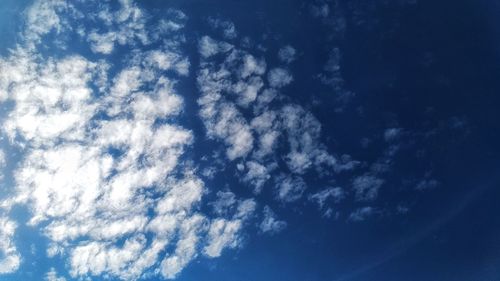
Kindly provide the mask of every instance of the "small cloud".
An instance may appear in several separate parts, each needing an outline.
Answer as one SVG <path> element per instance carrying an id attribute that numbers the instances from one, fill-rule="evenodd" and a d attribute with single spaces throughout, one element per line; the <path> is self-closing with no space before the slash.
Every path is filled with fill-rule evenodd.
<path id="1" fill-rule="evenodd" d="M 208 58 L 217 54 L 227 52 L 233 48 L 234 47 L 230 44 L 225 42 L 220 42 L 215 40 L 208 36 L 203 36 L 199 41 L 198 45 L 198 49 L 200 54 L 203 58 Z"/>
<path id="2" fill-rule="evenodd" d="M 214 212 L 218 215 L 226 215 L 236 202 L 236 199 L 235 194 L 229 191 L 218 191 L 216 195 L 218 199 L 214 202 L 209 204 L 212 206 Z"/>
<path id="3" fill-rule="evenodd" d="M 431 189 L 433 189 L 439 186 L 439 182 L 437 180 L 430 178 L 425 178 L 418 182 L 415 188 L 415 189 L 419 191 L 423 191 Z"/>
<path id="4" fill-rule="evenodd" d="M 275 213 L 273 211 L 269 206 L 265 206 L 264 209 L 263 214 L 264 212 L 264 217 L 262 221 L 259 226 L 261 232 L 263 233 L 267 233 L 272 235 L 280 232 L 284 229 L 286 228 L 287 224 L 285 221 L 278 220 Z"/>
<path id="5" fill-rule="evenodd" d="M 293 78 L 289 71 L 283 68 L 273 68 L 268 74 L 268 81 L 271 87 L 276 88 L 281 88 L 289 84 L 293 81 Z"/>
<path id="6" fill-rule="evenodd" d="M 402 205 L 398 205 L 396 209 L 396 213 L 400 215 L 404 215 L 408 213 L 411 210 L 406 206 Z"/>
<path id="7" fill-rule="evenodd" d="M 355 197 L 356 201 L 372 201 L 376 199 L 378 195 L 378 191 L 384 182 L 384 180 L 369 174 L 364 174 L 364 175 L 356 177 L 353 181 L 352 185 L 355 192 Z"/>
<path id="8" fill-rule="evenodd" d="M 15 272 L 19 267 L 21 262 L 21 258 L 16 247 L 15 247 L 13 239 L 17 225 L 6 217 L 0 217 L 0 274 L 3 274 Z"/>
<path id="9" fill-rule="evenodd" d="M 309 196 L 309 200 L 318 204 L 319 209 L 323 209 L 324 208 L 327 201 L 331 198 L 331 199 L 334 203 L 338 203 L 339 202 L 345 198 L 345 191 L 340 187 L 332 187 L 328 188 L 313 194 Z"/>
<path id="10" fill-rule="evenodd" d="M 288 64 L 289 63 L 293 62 L 296 58 L 296 49 L 289 45 L 286 45 L 279 50 L 278 54 L 278 58 L 283 62 Z"/>
<path id="11" fill-rule="evenodd" d="M 235 220 L 215 219 L 211 224 L 209 228 L 208 237 L 208 242 L 203 251 L 205 255 L 212 258 L 220 256 L 223 249 L 228 248 L 234 248 L 240 245 L 240 240 L 238 234 L 242 226 L 241 220 Z"/>
<path id="12" fill-rule="evenodd" d="M 302 178 L 294 176 L 288 176 L 278 179 L 277 190 L 277 197 L 280 201 L 285 202 L 293 202 L 301 198 L 303 193 L 307 187 L 305 183 Z"/>
<path id="13" fill-rule="evenodd" d="M 229 39 L 234 39 L 236 38 L 238 34 L 235 26 L 233 22 L 216 18 L 210 17 L 208 20 L 210 26 L 215 29 L 220 30 L 222 31 L 224 38 Z"/>
<path id="14" fill-rule="evenodd" d="M 348 219 L 349 221 L 358 222 L 363 221 L 374 215 L 376 213 L 376 209 L 375 209 L 372 207 L 366 206 L 368 207 L 364 207 L 356 209 L 355 211 L 350 214 Z"/>
<path id="15" fill-rule="evenodd" d="M 311 5 L 310 10 L 311 14 L 315 17 L 322 18 L 326 18 L 330 14 L 330 10 L 328 4 L 324 3 L 323 4 Z"/>
<path id="16" fill-rule="evenodd" d="M 384 139 L 386 142 L 390 142 L 395 140 L 399 138 L 402 132 L 402 129 L 400 128 L 389 128 L 384 131 Z"/>
<path id="17" fill-rule="evenodd" d="M 248 170 L 244 177 L 243 176 L 243 181 L 249 183 L 254 186 L 254 189 L 255 193 L 260 193 L 264 184 L 268 181 L 271 177 L 270 173 L 266 167 L 254 161 L 249 161 L 245 164 Z"/>
<path id="18" fill-rule="evenodd" d="M 66 278 L 59 276 L 58 275 L 58 274 L 54 268 L 51 268 L 47 274 L 45 276 L 45 281 L 66 281 Z"/>

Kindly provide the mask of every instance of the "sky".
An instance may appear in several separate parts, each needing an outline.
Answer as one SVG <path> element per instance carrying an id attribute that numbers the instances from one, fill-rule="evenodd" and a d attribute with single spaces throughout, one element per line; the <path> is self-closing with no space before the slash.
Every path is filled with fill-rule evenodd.
<path id="1" fill-rule="evenodd" d="M 0 5 L 0 260 L 1 281 L 140 280 L 223 281 L 285 280 L 294 281 L 442 281 L 500 281 L 500 148 L 500 96 L 500 4 L 493 1 L 357 0 L 167 0 L 134 1 L 130 0 L 4 0 Z"/>

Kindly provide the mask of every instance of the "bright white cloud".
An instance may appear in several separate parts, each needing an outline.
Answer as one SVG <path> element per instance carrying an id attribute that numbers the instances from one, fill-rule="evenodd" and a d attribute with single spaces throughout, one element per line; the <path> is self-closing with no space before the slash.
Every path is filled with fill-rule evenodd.
<path id="1" fill-rule="evenodd" d="M 15 231 L 17 226 L 16 223 L 10 220 L 4 216 L 0 216 L 0 274 L 10 273 L 16 271 L 19 267 L 21 260 L 20 254 L 18 252 L 14 242 L 14 237 Z"/>
<path id="2" fill-rule="evenodd" d="M 234 47 L 230 44 L 225 42 L 220 42 L 216 41 L 208 36 L 203 36 L 200 40 L 198 45 L 199 51 L 202 57 L 207 58 L 208 58 L 222 52 L 227 52 L 233 48 Z"/>
<path id="3" fill-rule="evenodd" d="M 253 185 L 254 187 L 254 192 L 259 193 L 262 189 L 263 185 L 271 178 L 270 171 L 264 166 L 254 161 L 250 161 L 246 163 L 247 171 L 242 180 Z"/>
<path id="4" fill-rule="evenodd" d="M 400 137 L 401 133 L 402 133 L 402 129 L 400 128 L 389 128 L 384 131 L 384 140 L 388 142 L 393 141 Z"/>
<path id="5" fill-rule="evenodd" d="M 219 257 L 224 249 L 239 247 L 241 228 L 257 207 L 255 201 L 235 199 L 230 211 L 213 218 L 199 212 L 198 208 L 207 189 L 204 183 L 184 158 L 185 152 L 194 142 L 193 132 L 174 123 L 184 106 L 183 98 L 176 94 L 176 79 L 189 75 L 190 62 L 181 50 L 183 21 L 187 18 L 180 12 L 168 11 L 169 19 L 153 25 L 147 21 L 144 12 L 131 1 L 123 0 L 115 11 L 104 2 L 97 14 L 89 15 L 89 22 L 101 21 L 98 28 L 77 26 L 83 14 L 61 1 L 36 1 L 27 14 L 27 29 L 24 42 L 7 57 L 0 58 L 0 101 L 12 102 L 12 108 L 0 125 L 12 145 L 22 152 L 20 166 L 14 170 L 16 196 L 1 203 L 7 209 L 16 204 L 25 204 L 31 212 L 30 224 L 49 239 L 48 255 L 66 257 L 72 278 L 107 276 L 128 280 L 138 279 L 146 272 L 157 272 L 165 278 L 174 278 L 195 258 L 201 253 L 207 257 Z M 86 38 L 90 49 L 97 53 L 108 54 L 118 46 L 125 45 L 133 49 L 138 43 L 147 46 L 157 39 L 155 48 L 123 55 L 124 63 L 113 63 L 113 72 L 109 71 L 111 64 L 104 59 L 95 61 L 76 54 L 57 58 L 45 57 L 37 53 L 36 47 L 52 29 L 62 33 L 73 31 Z M 231 146 L 227 156 L 232 159 L 246 155 L 252 146 L 252 135 L 243 119 L 233 122 L 238 112 L 227 103 L 215 132 L 229 137 Z M 1 253 L 0 273 L 12 272 L 18 268 L 21 259 L 13 244 L 14 223 L 3 217 L 0 222 Z M 45 277 L 48 281 L 62 280 L 52 268 Z M 162 32 L 169 32 L 171 40 L 163 40 Z M 59 13 L 63 9 L 71 9 L 72 13 Z"/>
<path id="6" fill-rule="evenodd" d="M 66 281 L 66 278 L 58 276 L 58 275 L 57 271 L 53 268 L 51 268 L 47 274 L 45 276 L 45 281 Z"/>
<path id="7" fill-rule="evenodd" d="M 211 223 L 208 234 L 208 243 L 206 247 L 205 245 L 204 252 L 208 257 L 216 257 L 220 256 L 223 249 L 226 248 L 233 248 L 239 246 L 239 236 L 237 235 L 242 226 L 241 220 L 234 220 L 216 219 Z"/>
<path id="8" fill-rule="evenodd" d="M 212 28 L 217 29 L 215 30 L 220 30 L 225 38 L 229 40 L 234 39 L 236 38 L 238 34 L 235 26 L 233 22 L 227 20 L 223 20 L 218 18 L 209 17 L 208 22 Z"/>
<path id="9" fill-rule="evenodd" d="M 368 174 L 363 175 L 359 176 L 354 179 L 352 184 L 355 192 L 355 197 L 357 201 L 372 201 L 376 199 L 380 188 L 383 184 L 384 180 L 372 175 Z"/>

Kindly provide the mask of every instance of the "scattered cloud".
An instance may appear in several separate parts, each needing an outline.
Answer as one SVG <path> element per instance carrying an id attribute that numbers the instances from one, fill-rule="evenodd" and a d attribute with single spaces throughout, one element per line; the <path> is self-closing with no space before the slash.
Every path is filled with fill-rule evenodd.
<path id="1" fill-rule="evenodd" d="M 278 58 L 283 62 L 288 64 L 294 61 L 296 58 L 297 53 L 296 49 L 289 45 L 286 45 L 279 50 L 278 54 Z"/>
<path id="2" fill-rule="evenodd" d="M 380 188 L 384 184 L 384 180 L 376 177 L 375 175 L 365 174 L 354 178 L 352 185 L 355 192 L 355 199 L 358 201 L 372 201 L 376 199 Z"/>
<path id="3" fill-rule="evenodd" d="M 274 212 L 269 206 L 265 206 L 263 211 L 263 215 L 264 215 L 263 219 L 259 226 L 260 230 L 262 233 L 275 234 L 280 232 L 286 228 L 287 224 L 285 221 L 278 220 L 275 213 Z"/>
<path id="4" fill-rule="evenodd" d="M 215 29 L 221 31 L 225 39 L 231 40 L 236 38 L 238 34 L 235 26 L 233 22 L 227 20 L 223 20 L 218 18 L 211 17 L 207 20 L 211 27 Z"/>
<path id="5" fill-rule="evenodd" d="M 268 75 L 268 81 L 271 87 L 276 88 L 281 88 L 289 84 L 293 81 L 293 78 L 289 71 L 283 68 L 275 68 L 271 70 L 270 71 Z"/>
<path id="6" fill-rule="evenodd" d="M 21 262 L 21 258 L 19 253 L 16 248 L 14 242 L 14 237 L 15 231 L 17 226 L 16 223 L 10 220 L 4 216 L 0 216 L 0 274 L 11 273 L 15 271 L 19 268 Z"/>
<path id="7" fill-rule="evenodd" d="M 376 213 L 376 209 L 372 207 L 367 206 L 367 207 L 358 208 L 350 214 L 348 220 L 355 222 L 358 222 L 363 221 L 374 215 Z"/>
<path id="8" fill-rule="evenodd" d="M 45 281 L 66 281 L 66 278 L 58 276 L 58 274 L 54 268 L 51 268 L 47 274 L 45 276 Z"/>
<path id="9" fill-rule="evenodd" d="M 307 186 L 303 179 L 299 177 L 285 176 L 277 179 L 276 194 L 277 199 L 283 202 L 292 202 L 296 201 L 301 198 Z"/>
<path id="10" fill-rule="evenodd" d="M 346 194 L 344 190 L 340 187 L 331 187 L 326 189 L 325 189 L 313 194 L 309 195 L 309 200 L 314 202 L 318 204 L 319 209 L 324 209 L 326 206 L 327 201 L 330 200 L 334 203 L 337 203 L 341 201 L 345 198 Z"/>
<path id="11" fill-rule="evenodd" d="M 224 42 L 220 42 L 216 41 L 210 37 L 208 36 L 203 36 L 200 40 L 198 46 L 199 52 L 202 57 L 207 58 L 208 58 L 215 55 L 219 53 L 222 53 L 230 51 L 233 47 L 231 44 Z"/>

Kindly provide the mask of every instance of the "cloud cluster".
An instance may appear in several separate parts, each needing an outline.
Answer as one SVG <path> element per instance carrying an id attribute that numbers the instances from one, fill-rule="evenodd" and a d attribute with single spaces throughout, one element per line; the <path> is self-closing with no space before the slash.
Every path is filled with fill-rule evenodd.
<path id="1" fill-rule="evenodd" d="M 264 233 L 275 234 L 282 231 L 282 230 L 286 228 L 287 224 L 285 221 L 283 221 L 279 220 L 274 212 L 269 206 L 265 206 L 264 209 L 264 217 L 262 221 L 259 226 L 261 232 Z"/>
<path id="2" fill-rule="evenodd" d="M 175 278 L 189 262 L 201 254 L 210 257 L 219 257 L 224 249 L 240 246 L 239 233 L 245 221 L 255 209 L 254 201 L 241 201 L 233 212 L 212 218 L 197 209 L 207 188 L 190 165 L 185 165 L 184 154 L 194 141 L 193 133 L 176 123 L 176 117 L 182 112 L 184 100 L 176 92 L 176 79 L 189 74 L 189 60 L 179 47 L 182 41 L 159 40 L 158 32 L 170 32 L 170 38 L 182 38 L 182 27 L 185 16 L 180 12 L 168 11 L 169 20 L 149 24 L 141 9 L 130 1 L 122 0 L 117 11 L 103 4 L 100 11 L 88 17 L 101 22 L 106 32 L 77 25 L 83 15 L 77 8 L 63 1 L 36 1 L 27 14 L 28 20 L 22 43 L 8 57 L 0 58 L 0 100 L 13 104 L 1 126 L 11 145 L 22 152 L 22 161 L 14 173 L 17 195 L 3 203 L 8 208 L 16 204 L 25 204 L 31 212 L 30 224 L 37 227 L 51 241 L 46 255 L 67 257 L 71 277 L 109 275 L 126 280 L 139 278 L 147 272 L 158 272 L 166 278 Z M 85 37 L 91 51 L 105 55 L 111 53 L 118 44 L 133 50 L 124 56 L 123 63 L 110 62 L 106 56 L 97 61 L 75 54 L 50 57 L 41 55 L 39 48 L 52 43 L 64 49 L 70 46 L 65 42 L 45 42 L 45 35 L 53 32 L 60 34 L 59 39 L 70 33 Z M 2 256 L 0 269 L 3 273 L 13 271 L 19 266 L 20 258 L 11 242 L 16 224 L 2 217 L 0 231 Z M 60 280 L 52 270 L 46 279 Z M 144 46 L 140 51 L 133 48 L 138 42 Z"/>
<path id="3" fill-rule="evenodd" d="M 29 224 L 48 239 L 47 256 L 64 258 L 72 278 L 99 276 L 132 280 L 156 273 L 167 279 L 176 278 L 189 263 L 200 256 L 211 258 L 219 257 L 225 249 L 238 248 L 242 243 L 242 231 L 258 210 L 256 199 L 243 199 L 227 188 L 214 193 L 204 180 L 211 179 L 223 168 L 237 176 L 240 182 L 251 187 L 256 196 L 269 186 L 274 200 L 282 207 L 306 197 L 317 206 L 325 217 L 339 216 L 332 206 L 353 195 L 355 201 L 368 204 L 376 200 L 384 181 L 381 176 L 385 172 L 402 133 L 402 128 L 389 128 L 382 137 L 392 148 L 370 170 L 349 178 L 350 190 L 337 186 L 336 176 L 362 165 L 348 155 L 334 152 L 323 142 L 321 124 L 311 111 L 295 102 L 286 92 L 295 79 L 289 67 L 297 58 L 297 50 L 288 44 L 278 51 L 276 59 L 266 60 L 266 54 L 235 43 L 238 33 L 233 22 L 208 17 L 208 23 L 223 39 L 203 35 L 196 39 L 200 64 L 194 66 L 184 50 L 186 39 L 184 28 L 188 17 L 179 10 L 165 10 L 161 19 L 155 20 L 131 0 L 119 0 L 116 5 L 99 1 L 36 0 L 26 13 L 26 24 L 18 45 L 5 57 L 0 57 L 0 100 L 8 110 L 0 124 L 2 132 L 8 139 L 9 149 L 19 151 L 19 164 L 13 168 L 14 195 L 1 202 L 0 229 L 0 273 L 12 272 L 19 268 L 22 259 L 14 244 L 16 224 L 7 216 L 15 205 L 24 205 L 30 210 Z M 214 152 L 203 156 L 202 161 L 211 163 L 200 172 L 190 159 L 190 152 L 200 137 L 178 122 L 184 111 L 185 99 L 178 92 L 178 80 L 195 74 L 198 90 L 198 112 Z M 341 51 L 333 47 L 319 79 L 347 96 L 340 71 Z M 260 223 L 256 224 L 260 233 L 275 234 L 288 227 L 267 204 L 262 209 Z M 377 207 L 364 206 L 347 215 L 349 221 L 361 221 L 378 213 Z M 325 3 L 310 9 L 315 17 L 331 18 L 336 9 Z M 312 177 L 329 182 L 328 186 L 311 191 L 307 181 Z M 426 176 L 415 188 L 425 189 L 437 186 L 438 182 Z M 44 277 L 50 281 L 64 281 L 53 268 Z M 215 194 L 215 200 L 205 205 L 207 194 Z M 0 151 L 0 167 L 6 159 Z M 72 40 L 79 40 L 77 48 Z M 54 47 L 58 52 L 47 52 Z"/>
<path id="4" fill-rule="evenodd" d="M 198 86 L 202 96 L 197 100 L 200 107 L 200 116 L 207 130 L 208 137 L 224 144 L 227 159 L 236 162 L 242 181 L 253 186 L 255 193 L 259 193 L 273 175 L 276 179 L 276 198 L 283 202 L 292 202 L 300 199 L 307 186 L 301 176 L 312 169 L 322 176 L 352 169 L 358 164 L 347 156 L 337 157 L 327 151 L 325 145 L 320 141 L 321 133 L 321 125 L 315 117 L 301 106 L 291 102 L 280 92 L 293 81 L 293 76 L 285 65 L 269 68 L 265 59 L 240 48 L 228 42 L 207 36 L 199 38 L 198 49 L 202 58 L 197 76 Z M 286 63 L 292 62 L 296 51 L 290 46 L 285 46 L 279 53 L 280 59 Z M 284 170 L 289 171 L 282 176 L 278 175 Z"/>

